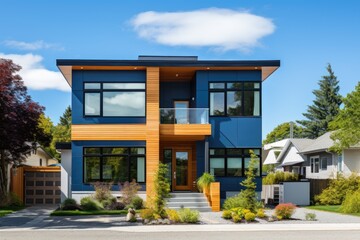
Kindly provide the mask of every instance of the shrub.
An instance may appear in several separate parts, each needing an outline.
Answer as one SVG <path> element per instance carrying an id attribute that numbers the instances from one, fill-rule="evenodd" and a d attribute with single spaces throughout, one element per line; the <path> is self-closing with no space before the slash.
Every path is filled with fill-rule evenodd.
<path id="1" fill-rule="evenodd" d="M 180 218 L 178 212 L 176 210 L 170 209 L 166 209 L 166 213 L 169 219 L 170 220 L 176 223 L 179 222 L 180 222 Z"/>
<path id="2" fill-rule="evenodd" d="M 242 218 L 238 215 L 237 214 L 233 214 L 232 217 L 233 222 L 236 223 L 241 222 Z"/>
<path id="3" fill-rule="evenodd" d="M 92 211 L 101 210 L 103 209 L 102 204 L 90 197 L 83 197 L 80 202 L 83 209 L 87 211 Z"/>
<path id="4" fill-rule="evenodd" d="M 227 219 L 231 219 L 232 217 L 232 211 L 230 210 L 224 210 L 222 214 L 222 218 Z"/>
<path id="5" fill-rule="evenodd" d="M 279 171 L 275 171 L 277 172 L 271 172 L 265 177 L 262 180 L 263 185 L 269 185 L 278 184 L 281 182 L 298 181 L 299 176 L 295 173 Z"/>
<path id="6" fill-rule="evenodd" d="M 244 217 L 247 222 L 251 222 L 255 220 L 256 215 L 255 214 L 251 212 L 247 212 Z"/>
<path id="7" fill-rule="evenodd" d="M 340 211 L 344 213 L 360 213 L 360 189 L 354 192 L 348 192 L 340 208 Z"/>
<path id="8" fill-rule="evenodd" d="M 347 194 L 355 191 L 360 188 L 360 176 L 355 175 L 357 174 L 352 174 L 349 178 L 345 178 L 344 176 L 339 174 L 337 178 L 338 179 L 331 180 L 329 185 L 327 188 L 323 190 L 321 194 L 315 196 L 315 200 L 318 204 L 325 205 L 337 205 L 342 204 Z"/>
<path id="9" fill-rule="evenodd" d="M 137 194 L 138 190 L 142 189 L 141 188 L 141 186 L 134 180 L 133 180 L 130 182 L 126 181 L 125 183 L 121 184 L 120 185 L 122 196 L 122 200 L 125 205 L 127 205 L 131 204 L 132 200 Z"/>
<path id="10" fill-rule="evenodd" d="M 294 204 L 290 203 L 284 203 L 277 205 L 275 208 L 275 214 L 277 218 L 281 220 L 282 219 L 288 219 L 294 214 L 296 207 Z"/>
<path id="11" fill-rule="evenodd" d="M 120 202 L 113 202 L 112 204 L 107 207 L 107 209 L 112 210 L 123 210 L 125 207 L 124 203 Z"/>
<path id="12" fill-rule="evenodd" d="M 227 210 L 228 210 L 245 206 L 245 201 L 241 196 L 237 195 L 236 196 L 230 197 L 226 199 L 223 205 L 223 208 Z"/>
<path id="13" fill-rule="evenodd" d="M 106 209 L 110 209 L 110 207 L 112 204 L 117 202 L 117 199 L 115 197 L 111 197 L 111 198 L 101 201 L 102 206 Z"/>
<path id="14" fill-rule="evenodd" d="M 188 208 L 183 208 L 178 211 L 178 215 L 180 220 L 180 222 L 185 223 L 197 223 L 199 220 L 199 212 L 195 210 L 192 210 Z"/>
<path id="15" fill-rule="evenodd" d="M 145 219 L 149 220 L 153 220 L 154 219 L 154 215 L 155 213 L 153 209 L 144 209 L 140 211 L 140 217 L 145 220 Z"/>
<path id="16" fill-rule="evenodd" d="M 65 199 L 61 205 L 61 210 L 81 210 L 81 209 L 78 205 L 75 199 L 70 198 L 66 198 L 68 199 Z"/>
<path id="17" fill-rule="evenodd" d="M 202 176 L 197 180 L 197 186 L 200 192 L 203 192 L 205 188 L 208 188 L 212 182 L 215 182 L 215 180 L 214 176 L 206 172 L 204 172 Z"/>
<path id="18" fill-rule="evenodd" d="M 256 216 L 257 214 L 257 217 L 261 218 L 265 218 L 266 216 L 264 209 L 260 208 L 261 209 L 258 209 Z"/>
<path id="19" fill-rule="evenodd" d="M 113 197 L 111 193 L 111 189 L 113 185 L 113 182 L 96 182 L 92 184 L 95 190 L 94 197 L 94 199 L 98 201 L 98 202 L 102 202 L 109 199 L 113 198 Z"/>
<path id="20" fill-rule="evenodd" d="M 166 198 L 169 197 L 170 188 L 169 179 L 168 181 L 167 175 L 168 169 L 166 164 L 160 163 L 154 177 L 154 196 L 150 198 L 148 202 L 150 207 L 154 209 L 155 213 L 159 215 L 163 218 L 166 217 L 166 213 L 165 209 L 166 203 Z"/>
<path id="21" fill-rule="evenodd" d="M 138 209 L 142 209 L 143 207 L 143 199 L 141 197 L 137 196 L 136 196 L 132 199 L 131 204 L 133 207 L 133 208 Z"/>
<path id="22" fill-rule="evenodd" d="M 3 198 L 2 197 L 0 198 L 1 202 L 0 201 L 0 206 L 9 207 L 20 207 L 24 206 L 23 202 L 21 200 L 15 193 L 11 192 L 8 194 Z"/>
<path id="23" fill-rule="evenodd" d="M 305 219 L 308 221 L 316 221 L 316 214 L 314 213 L 306 213 L 305 215 Z"/>

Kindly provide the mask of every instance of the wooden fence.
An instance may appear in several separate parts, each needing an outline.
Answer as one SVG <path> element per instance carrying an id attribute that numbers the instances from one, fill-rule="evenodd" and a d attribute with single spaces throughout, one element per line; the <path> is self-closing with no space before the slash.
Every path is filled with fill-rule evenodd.
<path id="1" fill-rule="evenodd" d="M 309 179 L 310 185 L 310 199 L 312 199 L 313 200 L 316 195 L 320 194 L 323 190 L 329 186 L 331 180 L 327 179 Z"/>

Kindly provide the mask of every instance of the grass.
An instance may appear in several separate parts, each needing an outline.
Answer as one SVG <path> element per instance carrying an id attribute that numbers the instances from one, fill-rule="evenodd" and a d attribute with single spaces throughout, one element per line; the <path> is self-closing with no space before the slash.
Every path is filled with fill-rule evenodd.
<path id="1" fill-rule="evenodd" d="M 22 206 L 20 207 L 0 207 L 0 217 L 2 217 L 8 214 L 10 214 L 16 211 L 18 211 L 24 209 L 24 207 Z"/>
<path id="2" fill-rule="evenodd" d="M 348 215 L 359 216 L 360 218 L 360 213 L 356 213 L 348 214 L 342 213 L 340 210 L 341 205 L 318 205 L 314 206 L 309 206 L 305 208 L 312 210 L 317 210 L 330 212 L 342 214 Z"/>
<path id="3" fill-rule="evenodd" d="M 72 211 L 66 210 L 55 210 L 49 215 L 52 216 L 80 216 L 99 215 L 124 215 L 128 213 L 128 211 L 126 210 L 107 210 L 89 211 L 71 210 Z M 138 212 L 140 211 L 135 211 Z"/>

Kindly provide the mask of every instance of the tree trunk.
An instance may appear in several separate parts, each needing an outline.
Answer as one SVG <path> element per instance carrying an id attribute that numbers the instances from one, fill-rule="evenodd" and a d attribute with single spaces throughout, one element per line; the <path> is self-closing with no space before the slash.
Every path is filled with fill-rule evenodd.
<path id="1" fill-rule="evenodd" d="M 8 164 L 6 162 L 5 157 L 4 150 L 0 150 L 0 203 L 2 203 L 6 198 L 8 194 L 7 188 L 8 182 L 8 174 L 7 168 Z"/>

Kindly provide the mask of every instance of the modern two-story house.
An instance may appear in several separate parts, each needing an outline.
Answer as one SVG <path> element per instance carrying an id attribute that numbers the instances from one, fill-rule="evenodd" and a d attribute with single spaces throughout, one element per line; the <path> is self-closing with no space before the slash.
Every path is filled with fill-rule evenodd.
<path id="1" fill-rule="evenodd" d="M 160 161 L 167 164 L 172 191 L 196 191 L 196 179 L 206 172 L 212 173 L 221 184 L 221 199 L 240 192 L 245 170 L 248 166 L 250 159 L 249 151 L 253 150 L 260 158 L 262 133 L 261 101 L 262 83 L 281 65 L 279 60 L 253 61 L 231 60 L 200 60 L 196 57 L 139 56 L 138 60 L 57 60 L 57 65 L 72 89 L 72 144 L 63 144 L 58 147 L 62 152 L 64 196 L 78 198 L 93 191 L 90 183 L 97 181 L 112 181 L 116 190 L 118 182 L 130 181 L 134 179 L 142 186 L 142 190 L 149 196 L 153 187 L 153 177 Z M 258 191 L 261 192 L 261 160 L 257 168 Z"/>

